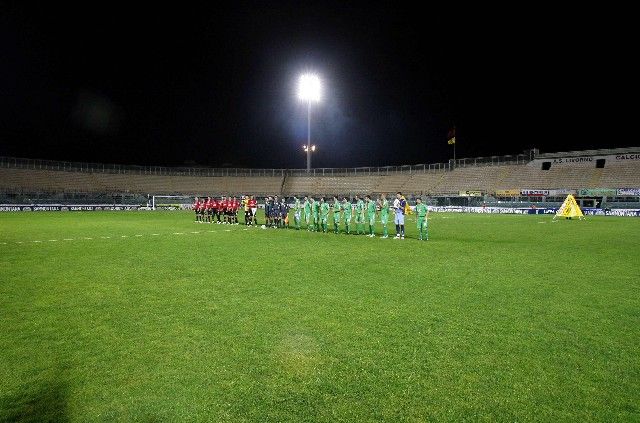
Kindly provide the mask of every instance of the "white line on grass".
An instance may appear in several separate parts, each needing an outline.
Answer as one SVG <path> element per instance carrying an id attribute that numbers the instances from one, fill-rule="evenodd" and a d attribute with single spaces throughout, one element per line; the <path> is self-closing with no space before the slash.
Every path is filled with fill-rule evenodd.
<path id="1" fill-rule="evenodd" d="M 24 241 L 17 241 L 16 244 L 33 243 L 54 242 L 60 241 L 57 239 L 51 239 L 43 241 L 42 240 Z M 82 237 L 76 239 L 80 240 L 94 240 L 94 237 Z M 62 241 L 72 241 L 77 238 L 63 238 Z M 191 234 L 198 234 L 206 231 L 194 231 L 190 231 Z M 186 232 L 174 232 L 173 235 L 184 235 Z M 100 236 L 99 239 L 111 239 L 111 236 Z M 128 238 L 132 236 L 126 235 L 121 235 L 120 238 Z M 160 233 L 152 233 L 151 236 L 160 236 Z M 135 234 L 134 237 L 143 237 L 143 234 Z M 205 232 L 214 233 L 219 231 L 209 230 Z M 224 229 L 225 232 L 232 232 L 232 229 Z M 0 242 L 1 245 L 7 245 L 7 242 Z M 243 230 L 248 230 L 248 228 L 244 228 Z M 545 222 L 539 222 L 542 223 L 547 223 Z"/>

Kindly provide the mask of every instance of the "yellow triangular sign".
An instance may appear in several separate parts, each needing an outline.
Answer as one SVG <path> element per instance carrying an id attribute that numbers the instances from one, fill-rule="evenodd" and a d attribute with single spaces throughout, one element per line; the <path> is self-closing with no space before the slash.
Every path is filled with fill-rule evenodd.
<path id="1" fill-rule="evenodd" d="M 562 205 L 558 210 L 553 218 L 563 217 L 568 218 L 577 217 L 580 219 L 585 218 L 573 195 L 569 194 L 564 201 Z"/>

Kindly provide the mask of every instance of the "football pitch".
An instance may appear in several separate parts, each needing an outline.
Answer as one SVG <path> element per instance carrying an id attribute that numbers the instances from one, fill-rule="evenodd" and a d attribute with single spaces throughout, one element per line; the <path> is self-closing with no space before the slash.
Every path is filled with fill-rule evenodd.
<path id="1" fill-rule="evenodd" d="M 428 242 L 416 241 L 415 218 L 408 217 L 407 240 L 398 240 L 378 238 L 194 223 L 191 212 L 0 213 L 0 421 L 103 421 L 324 422 L 381 421 L 640 421 L 640 219 L 601 217 L 551 223 L 551 216 L 431 214 Z"/>

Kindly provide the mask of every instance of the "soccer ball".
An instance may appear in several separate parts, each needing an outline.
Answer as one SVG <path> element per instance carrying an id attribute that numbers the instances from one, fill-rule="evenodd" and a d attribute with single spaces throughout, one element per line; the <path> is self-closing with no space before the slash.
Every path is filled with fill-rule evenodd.
<path id="1" fill-rule="evenodd" d="M 266 227 L 267 226 L 263 225 L 262 224 L 261 229 L 266 229 Z"/>

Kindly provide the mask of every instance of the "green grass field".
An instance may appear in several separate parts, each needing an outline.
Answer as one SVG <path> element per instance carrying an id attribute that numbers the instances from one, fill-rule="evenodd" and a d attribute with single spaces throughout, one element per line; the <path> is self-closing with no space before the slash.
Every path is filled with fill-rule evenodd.
<path id="1" fill-rule="evenodd" d="M 398 240 L 280 230 L 193 224 L 191 212 L 83 212 L 74 213 L 0 213 L 0 421 L 97 421 L 328 422 L 377 421 L 400 422 L 445 421 L 640 421 L 640 280 L 637 265 L 640 254 L 640 219 L 607 217 L 552 223 L 550 216 L 432 214 L 429 241 Z M 408 221 L 409 237 L 415 237 L 414 220 Z"/>

